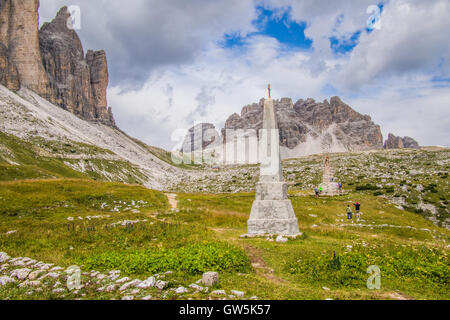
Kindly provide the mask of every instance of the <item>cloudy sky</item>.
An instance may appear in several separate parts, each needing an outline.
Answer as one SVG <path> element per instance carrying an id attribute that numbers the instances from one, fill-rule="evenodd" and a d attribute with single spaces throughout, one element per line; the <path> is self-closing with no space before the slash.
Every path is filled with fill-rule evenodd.
<path id="1" fill-rule="evenodd" d="M 85 49 L 104 49 L 107 53 L 110 75 L 108 99 L 120 128 L 150 144 L 171 149 L 175 143 L 170 140 L 174 132 L 191 127 L 194 123 L 210 122 L 221 128 L 229 115 L 267 95 L 267 83 L 271 83 L 274 98 L 291 97 L 294 101 L 311 97 L 321 101 L 337 94 L 358 112 L 371 115 L 374 121 L 382 126 L 383 134 L 391 132 L 397 135 L 414 137 L 423 145 L 450 145 L 450 18 L 450 0 L 230 0 L 224 1 L 200 0 L 41 0 L 40 15 L 41 24 L 52 19 L 60 7 L 74 5 L 80 7 L 80 35 Z"/>

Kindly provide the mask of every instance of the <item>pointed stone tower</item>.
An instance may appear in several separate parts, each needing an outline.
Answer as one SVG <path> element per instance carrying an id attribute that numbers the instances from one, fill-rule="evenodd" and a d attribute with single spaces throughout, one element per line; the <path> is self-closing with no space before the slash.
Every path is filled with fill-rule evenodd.
<path id="1" fill-rule="evenodd" d="M 253 205 L 248 223 L 248 236 L 278 235 L 291 236 L 295 236 L 300 235 L 298 224 L 291 202 L 288 197 L 288 188 L 283 178 L 280 154 L 280 142 L 279 133 L 274 108 L 274 103 L 270 96 L 270 85 L 269 87 L 269 99 L 264 102 L 264 109 L 263 128 L 260 132 L 259 156 L 261 164 L 260 181 L 256 187 L 256 199 Z"/>
<path id="2" fill-rule="evenodd" d="M 322 189 L 322 195 L 334 196 L 340 194 L 339 185 L 339 184 L 334 176 L 334 172 L 330 164 L 329 157 L 326 157 L 325 160 L 324 165 L 323 180 L 319 187 Z"/>

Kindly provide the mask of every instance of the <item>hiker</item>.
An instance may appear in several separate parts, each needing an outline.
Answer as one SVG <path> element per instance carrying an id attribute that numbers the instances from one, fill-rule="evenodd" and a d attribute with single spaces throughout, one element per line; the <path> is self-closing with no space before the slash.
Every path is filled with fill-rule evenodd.
<path id="1" fill-rule="evenodd" d="M 342 183 L 339 183 L 338 185 L 339 189 L 339 193 L 342 193 L 343 190 L 342 189 L 343 186 Z"/>
<path id="2" fill-rule="evenodd" d="M 347 208 L 347 218 L 348 220 L 352 220 L 353 216 L 353 213 L 351 207 L 350 209 L 350 205 L 348 205 Z"/>
<path id="3" fill-rule="evenodd" d="M 316 186 L 314 189 L 316 199 L 317 198 L 319 197 L 319 190 Z"/>
<path id="4" fill-rule="evenodd" d="M 357 202 L 354 204 L 356 213 L 357 221 L 361 220 L 360 219 L 361 214 L 360 212 L 361 204 L 358 202 Z"/>
<path id="5" fill-rule="evenodd" d="M 323 187 L 321 185 L 320 190 L 320 194 L 324 193 L 323 192 Z"/>

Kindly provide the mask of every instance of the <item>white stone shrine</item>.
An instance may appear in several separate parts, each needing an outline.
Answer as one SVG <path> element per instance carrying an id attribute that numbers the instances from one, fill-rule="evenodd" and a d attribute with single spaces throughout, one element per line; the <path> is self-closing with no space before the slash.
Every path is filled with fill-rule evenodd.
<path id="1" fill-rule="evenodd" d="M 269 87 L 269 99 L 265 101 L 264 108 L 263 128 L 260 132 L 259 157 L 261 165 L 260 174 L 260 180 L 256 187 L 256 199 L 253 204 L 248 225 L 248 236 L 280 235 L 294 237 L 300 235 L 298 224 L 291 202 L 288 197 L 288 188 L 286 183 L 283 178 L 280 154 L 280 143 L 279 132 L 274 109 L 274 103 L 270 96 L 270 84 Z"/>

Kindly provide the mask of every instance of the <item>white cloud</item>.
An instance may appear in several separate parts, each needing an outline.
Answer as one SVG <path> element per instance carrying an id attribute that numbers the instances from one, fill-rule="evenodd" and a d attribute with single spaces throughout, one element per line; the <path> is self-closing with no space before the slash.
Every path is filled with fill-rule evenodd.
<path id="1" fill-rule="evenodd" d="M 375 122 L 381 124 L 384 134 L 410 135 L 423 144 L 449 145 L 449 85 L 445 81 L 440 89 L 430 80 L 434 77 L 450 77 L 450 43 L 448 39 L 450 5 L 447 0 L 391 0 L 384 4 L 381 29 L 368 34 L 363 32 L 355 49 L 348 55 L 336 55 L 331 51 L 329 38 L 347 39 L 357 31 L 365 29 L 368 17 L 366 8 L 379 2 L 371 0 L 314 0 L 257 0 L 256 4 L 284 10 L 291 6 L 292 19 L 308 23 L 305 35 L 313 40 L 313 51 L 288 50 L 275 39 L 263 36 L 253 36 L 247 39 L 243 47 L 223 48 L 217 45 L 225 33 L 234 32 L 244 35 L 253 30 L 252 21 L 255 17 L 255 3 L 249 0 L 216 1 L 202 0 L 189 2 L 180 0 L 161 1 L 133 0 L 126 2 L 116 0 L 100 1 L 74 0 L 82 9 L 82 28 L 80 32 L 85 48 L 107 49 L 112 81 L 108 96 L 119 126 L 130 134 L 153 145 L 171 148 L 170 136 L 175 129 L 192 127 L 193 122 L 213 122 L 219 130 L 229 115 L 267 95 L 267 84 L 271 82 L 274 97 L 306 98 L 325 99 L 324 88 L 334 86 L 342 99 L 358 111 L 373 116 Z M 62 0 L 41 0 L 41 17 L 52 18 L 59 7 L 66 3 Z M 136 83 L 143 85 L 133 90 L 127 90 Z"/>
<path id="2" fill-rule="evenodd" d="M 224 33 L 240 31 L 243 35 L 254 30 L 252 22 L 256 15 L 256 11 L 252 0 L 233 0 L 221 1 L 199 0 L 194 1 L 176 0 L 103 0 L 99 1 L 83 0 L 72 0 L 70 4 L 79 6 L 81 10 L 81 30 L 77 30 L 83 42 L 85 48 L 103 49 L 107 52 L 112 84 L 121 83 L 122 86 L 141 85 L 157 66 L 190 63 L 206 44 L 221 38 Z M 41 0 L 40 15 L 42 23 L 53 18 L 60 7 L 68 4 L 66 0 Z"/>
<path id="3" fill-rule="evenodd" d="M 220 130 L 228 116 L 235 112 L 240 113 L 242 107 L 248 103 L 258 102 L 260 98 L 267 96 L 267 84 L 271 82 L 274 97 L 285 97 L 300 98 L 300 96 L 320 96 L 321 88 L 324 82 L 323 78 L 311 77 L 304 63 L 308 58 L 304 53 L 288 52 L 280 55 L 280 44 L 274 39 L 262 36 L 253 38 L 246 43 L 247 49 L 243 54 L 239 49 L 231 50 L 215 47 L 211 47 L 203 52 L 192 64 L 179 67 L 165 68 L 153 74 L 142 90 L 122 92 L 119 87 L 114 87 L 109 90 L 109 100 L 120 127 L 152 144 L 161 145 L 168 148 L 171 146 L 170 137 L 173 131 L 180 128 L 189 129 L 194 123 L 211 122 Z M 167 87 L 173 88 L 168 96 Z M 201 98 L 206 96 L 207 104 Z"/>
<path id="4" fill-rule="evenodd" d="M 424 2 L 412 2 L 403 0 L 392 1 L 385 6 L 382 18 L 382 28 L 369 34 L 362 34 L 359 44 L 350 55 L 348 63 L 341 68 L 342 72 L 338 73 L 335 82 L 342 89 L 358 89 L 365 85 L 370 85 L 377 80 L 385 81 L 390 78 L 410 77 L 411 81 L 418 74 L 439 75 L 450 76 L 450 69 L 448 63 L 450 59 L 450 43 L 448 34 L 445 30 L 450 30 L 450 22 L 448 18 L 450 11 L 450 3 L 446 0 L 432 0 Z M 444 60 L 448 65 L 439 66 Z"/>
<path id="5" fill-rule="evenodd" d="M 387 137 L 387 133 L 393 133 L 400 136 L 409 136 L 418 140 L 421 145 L 430 146 L 436 144 L 450 146 L 450 117 L 448 116 L 450 107 L 450 90 L 447 88 L 443 88 L 428 86 L 419 86 L 410 89 L 410 92 L 405 94 L 403 84 L 399 84 L 399 87 L 395 85 L 391 88 L 385 90 L 375 98 L 373 96 L 348 99 L 349 104 L 357 108 L 362 112 L 372 115 L 374 122 L 381 123 L 384 136 Z"/>

